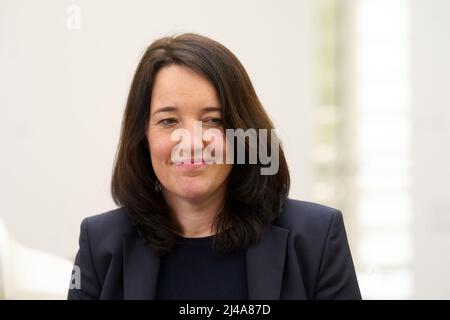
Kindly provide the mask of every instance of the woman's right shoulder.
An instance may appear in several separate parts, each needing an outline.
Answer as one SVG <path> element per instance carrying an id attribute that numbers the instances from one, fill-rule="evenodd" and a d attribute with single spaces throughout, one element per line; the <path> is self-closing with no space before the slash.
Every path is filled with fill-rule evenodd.
<path id="1" fill-rule="evenodd" d="M 131 218 L 127 214 L 124 208 L 120 207 L 105 212 L 89 216 L 83 219 L 81 223 L 81 230 L 85 229 L 90 239 L 95 238 L 105 239 L 106 238 L 116 238 L 121 236 L 132 231 L 136 231 L 136 228 L 132 222 Z"/>
<path id="2" fill-rule="evenodd" d="M 102 294 L 102 287 L 110 271 L 116 269 L 110 267 L 112 263 L 116 263 L 122 261 L 121 256 L 123 248 L 123 239 L 130 234 L 135 234 L 137 230 L 123 208 L 117 208 L 112 210 L 89 216 L 83 219 L 80 226 L 79 249 L 75 259 L 74 265 L 78 267 L 81 273 L 81 283 L 82 290 L 76 290 L 70 289 L 68 295 L 68 299 L 98 299 Z M 111 276 L 115 277 L 114 271 Z"/>

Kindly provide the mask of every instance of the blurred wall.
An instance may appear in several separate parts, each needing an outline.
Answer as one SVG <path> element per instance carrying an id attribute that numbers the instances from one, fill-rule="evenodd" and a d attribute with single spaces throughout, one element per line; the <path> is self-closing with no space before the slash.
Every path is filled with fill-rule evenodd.
<path id="1" fill-rule="evenodd" d="M 414 216 L 415 221 L 413 234 L 414 248 L 414 268 L 415 298 L 435 299 L 450 299 L 450 165 L 450 11 L 450 0 L 434 0 L 430 1 L 412 0 L 412 100 L 413 146 L 411 155 L 413 160 L 412 181 L 412 192 Z"/>
<path id="2" fill-rule="evenodd" d="M 314 71 L 314 0 L 268 1 L 208 1 L 204 0 L 184 1 L 132 1 L 0 0 L 0 146 L 1 150 L 0 183 L 1 217 L 5 222 L 11 235 L 22 244 L 70 258 L 74 258 L 78 245 L 79 225 L 83 217 L 103 212 L 115 208 L 110 196 L 109 188 L 113 159 L 118 140 L 122 113 L 134 70 L 144 49 L 156 38 L 176 32 L 196 32 L 215 38 L 234 52 L 246 68 L 262 101 L 280 130 L 292 174 L 292 197 L 309 199 L 311 183 L 312 116 L 314 80 L 312 75 Z M 77 22 L 70 5 L 76 5 L 80 10 L 79 29 L 73 29 Z"/>

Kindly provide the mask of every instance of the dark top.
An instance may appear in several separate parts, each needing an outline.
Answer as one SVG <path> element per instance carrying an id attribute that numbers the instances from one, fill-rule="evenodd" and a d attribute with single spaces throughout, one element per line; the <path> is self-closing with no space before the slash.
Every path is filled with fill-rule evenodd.
<path id="1" fill-rule="evenodd" d="M 189 238 L 179 237 L 173 251 L 169 254 L 161 259 L 156 295 L 156 299 L 164 300 L 193 299 L 225 299 L 244 300 L 248 299 L 245 253 L 243 250 L 226 253 L 213 249 L 212 244 L 213 236 L 198 238 Z"/>

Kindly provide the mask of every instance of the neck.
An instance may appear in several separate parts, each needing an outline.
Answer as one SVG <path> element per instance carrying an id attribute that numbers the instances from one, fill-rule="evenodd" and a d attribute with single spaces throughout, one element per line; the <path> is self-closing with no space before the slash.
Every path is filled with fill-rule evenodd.
<path id="1" fill-rule="evenodd" d="M 217 232 L 213 228 L 213 224 L 222 205 L 225 194 L 225 188 L 222 188 L 209 196 L 198 199 L 189 199 L 178 196 L 169 192 L 163 192 L 165 200 L 169 207 L 172 215 L 176 220 L 180 227 L 181 236 L 194 238 L 199 237 L 204 237 L 213 235 Z"/>

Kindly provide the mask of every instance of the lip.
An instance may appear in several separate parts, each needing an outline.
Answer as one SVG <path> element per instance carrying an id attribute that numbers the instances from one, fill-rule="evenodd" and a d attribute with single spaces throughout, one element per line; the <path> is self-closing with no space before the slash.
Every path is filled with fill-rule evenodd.
<path id="1" fill-rule="evenodd" d="M 190 162 L 174 163 L 173 165 L 178 168 L 190 169 L 191 170 L 204 168 L 207 166 L 206 162 L 202 160 L 202 162 Z"/>

